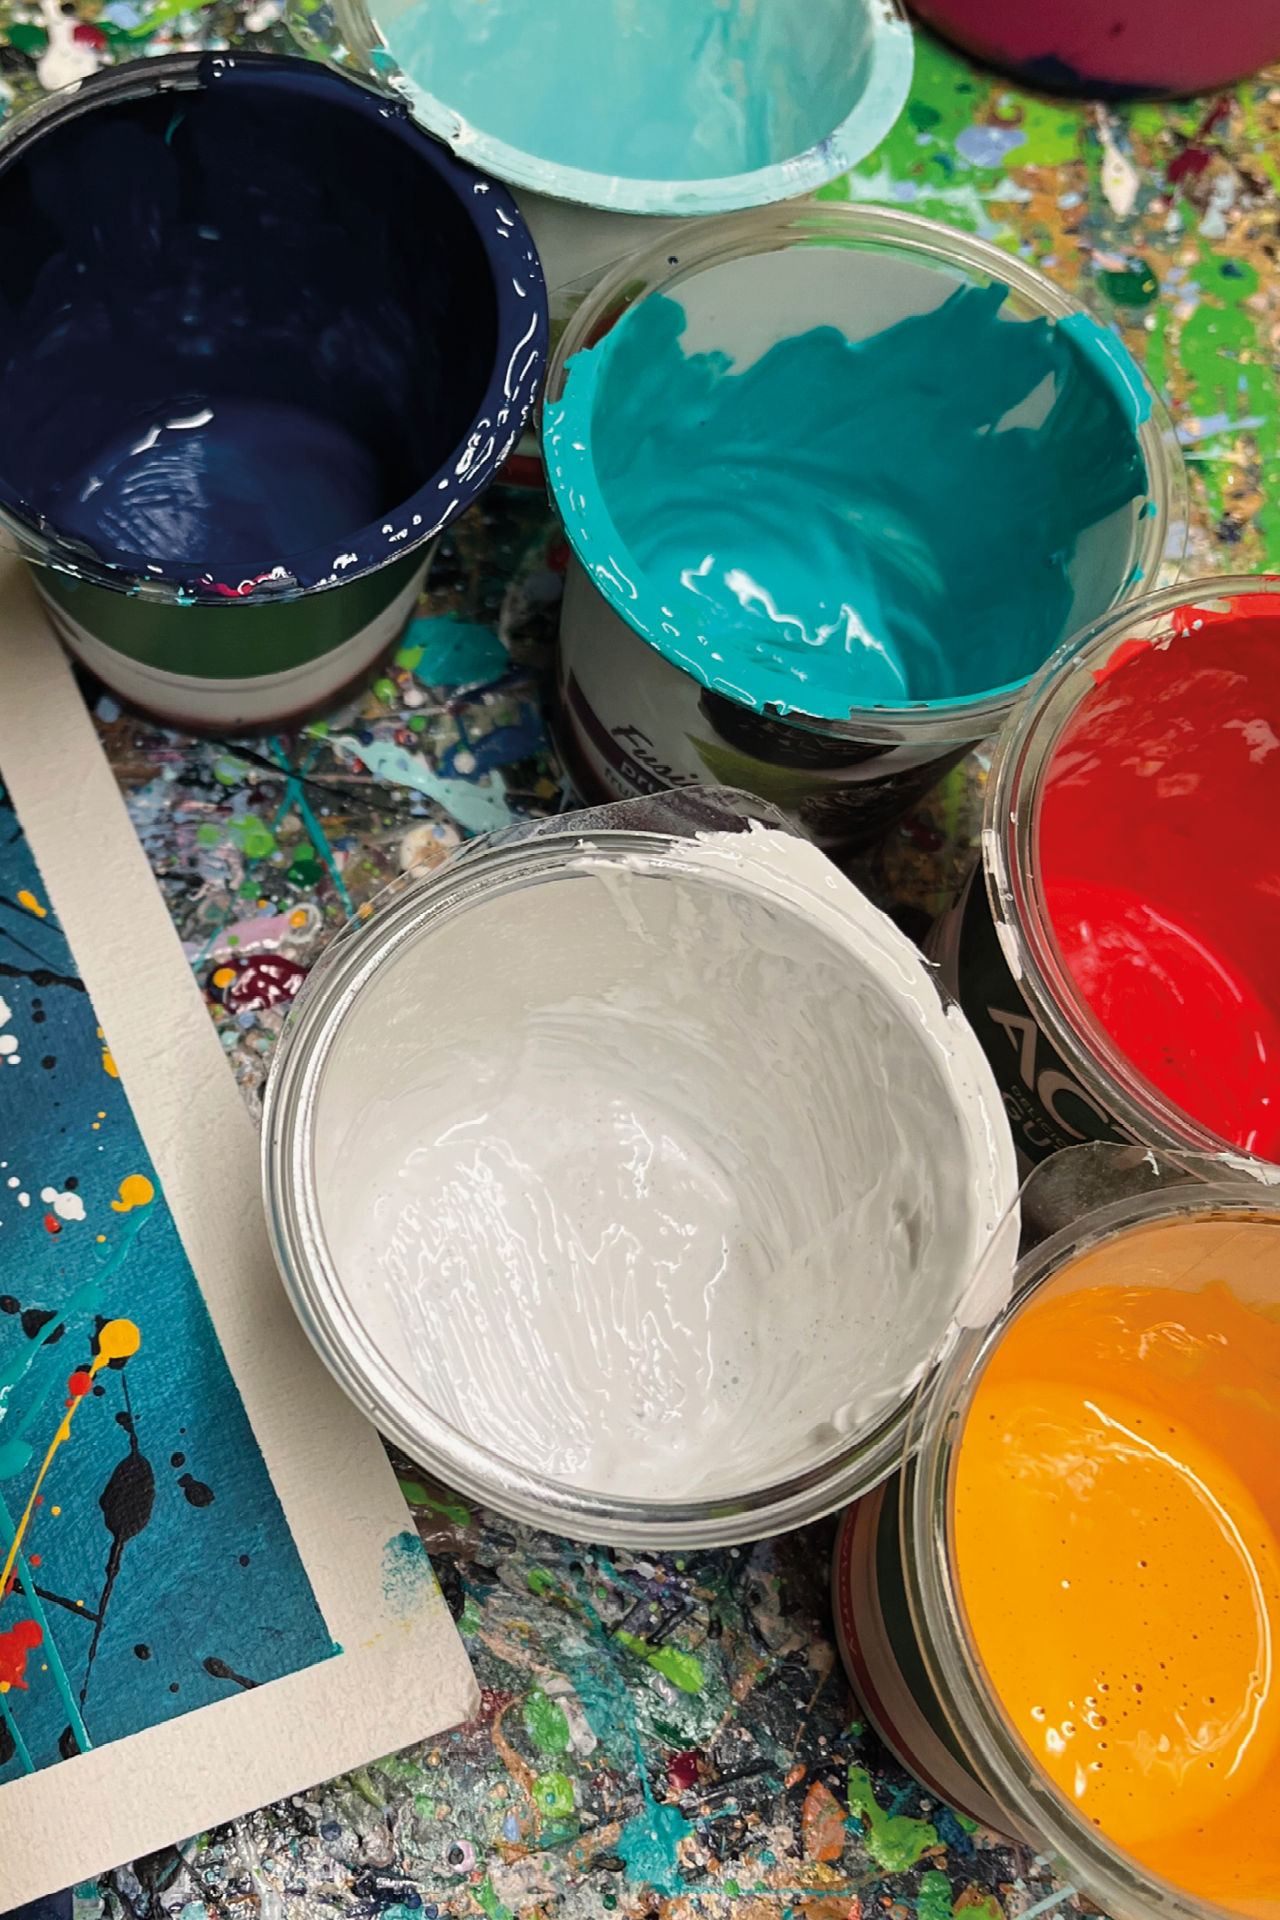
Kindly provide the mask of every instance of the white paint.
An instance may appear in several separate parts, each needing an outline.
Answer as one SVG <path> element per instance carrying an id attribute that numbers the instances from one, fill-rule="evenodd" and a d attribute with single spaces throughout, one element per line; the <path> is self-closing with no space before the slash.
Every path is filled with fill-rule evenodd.
<path id="1" fill-rule="evenodd" d="M 58 0 L 40 0 L 40 16 L 48 36 L 47 45 L 37 64 L 37 77 L 42 87 L 50 92 L 76 83 L 96 73 L 101 58 L 94 48 L 75 40 L 75 29 L 80 22 L 76 16 L 64 14 Z"/>
<path id="2" fill-rule="evenodd" d="M 73 1221 L 83 1221 L 85 1217 L 85 1206 L 78 1193 L 71 1191 L 60 1191 L 50 1186 L 41 1190 L 41 1200 L 50 1206 L 57 1217 L 62 1220 Z"/>
<path id="3" fill-rule="evenodd" d="M 813 846 L 778 832 L 681 841 L 679 855 L 580 854 L 556 877 L 479 896 L 432 923 L 365 985 L 335 1037 L 316 1105 L 314 1170 L 322 1223 L 341 1288 L 369 1336 L 410 1393 L 464 1434 L 508 1461 L 580 1488 L 658 1502 L 762 1489 L 831 1455 L 898 1408 L 956 1315 L 965 1285 L 1016 1189 L 1013 1149 L 991 1072 L 966 1022 L 943 1005 L 922 956 Z"/>

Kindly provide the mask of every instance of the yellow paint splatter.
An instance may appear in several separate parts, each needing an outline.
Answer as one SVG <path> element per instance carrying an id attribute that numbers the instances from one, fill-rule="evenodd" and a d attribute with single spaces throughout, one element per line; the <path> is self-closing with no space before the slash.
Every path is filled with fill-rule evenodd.
<path id="1" fill-rule="evenodd" d="M 89 1392 L 89 1385 L 98 1372 L 115 1358 L 127 1358 L 137 1351 L 140 1344 L 140 1332 L 133 1322 L 119 1319 L 105 1323 L 98 1334 L 98 1351 L 87 1370 L 79 1368 L 69 1381 L 70 1394 L 64 1415 L 45 1456 L 12 1541 L 7 1558 L 0 1572 L 0 1596 L 5 1593 L 46 1474 L 59 1448 L 69 1436 L 75 1415 Z M 77 1600 L 77 1606 L 83 1607 L 83 1600 Z"/>
<path id="2" fill-rule="evenodd" d="M 304 909 L 297 909 L 290 916 L 290 923 L 293 928 L 302 928 L 306 923 L 306 914 Z"/>
<path id="3" fill-rule="evenodd" d="M 118 1070 L 111 1053 L 105 1044 L 103 1031 L 100 1026 L 97 1030 L 98 1039 L 104 1041 L 102 1063 L 105 1071 L 113 1078 L 119 1078 Z"/>
<path id="4" fill-rule="evenodd" d="M 20 890 L 17 895 L 19 904 L 42 919 L 47 916 L 47 909 L 39 903 L 33 894 L 26 890 Z"/>
<path id="5" fill-rule="evenodd" d="M 62 1510 L 60 1505 L 56 1505 L 51 1507 L 50 1511 L 54 1516 L 58 1516 L 61 1514 Z"/>
<path id="6" fill-rule="evenodd" d="M 215 987 L 222 988 L 230 985 L 237 977 L 235 969 L 227 967 L 221 967 L 215 971 L 212 977 L 212 983 Z"/>
<path id="7" fill-rule="evenodd" d="M 112 1210 L 121 1213 L 127 1213 L 137 1206 L 150 1204 L 154 1197 L 154 1186 L 146 1176 L 139 1174 L 130 1174 L 120 1184 L 118 1198 L 110 1203 Z"/>

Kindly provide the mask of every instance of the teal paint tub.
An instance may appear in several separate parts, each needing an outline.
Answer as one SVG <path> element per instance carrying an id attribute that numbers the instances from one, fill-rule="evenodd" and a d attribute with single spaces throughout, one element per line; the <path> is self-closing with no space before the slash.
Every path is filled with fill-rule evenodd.
<path id="1" fill-rule="evenodd" d="M 768 797 L 824 843 L 873 840 L 975 742 L 998 730 L 1023 685 L 1067 634 L 1177 569 L 1185 540 L 1186 482 L 1170 420 L 1119 339 L 1053 283 L 996 248 L 909 214 L 839 205 L 764 210 L 707 223 L 683 246 L 669 239 L 618 267 L 579 308 L 553 359 L 542 422 L 546 470 L 574 553 L 560 635 L 561 724 L 569 756 L 590 790 L 619 794 L 722 781 Z"/>
<path id="2" fill-rule="evenodd" d="M 886 137 L 906 102 L 913 68 L 912 30 L 894 0 L 680 0 L 562 0 L 553 8 L 527 0 L 291 0 L 289 25 L 308 50 L 388 82 L 408 101 L 417 120 L 461 157 L 526 191 L 620 214 L 701 215 L 774 202 L 811 191 L 855 166 Z"/>
<path id="3" fill-rule="evenodd" d="M 485 486 L 520 439 L 543 370 L 547 336 L 546 298 L 537 253 L 506 190 L 458 161 L 376 90 L 298 59 L 233 54 L 167 57 L 111 71 L 53 97 L 0 140 L 0 216 L 7 238 L 0 326 L 0 519 L 11 543 L 30 561 L 50 615 L 68 648 L 120 695 L 176 724 L 222 728 L 270 724 L 328 701 L 390 647 L 413 610 L 436 538 Z"/>

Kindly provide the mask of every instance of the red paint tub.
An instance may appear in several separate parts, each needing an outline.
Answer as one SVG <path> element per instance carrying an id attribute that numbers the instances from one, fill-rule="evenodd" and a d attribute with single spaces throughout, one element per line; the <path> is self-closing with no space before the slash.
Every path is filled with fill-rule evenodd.
<path id="1" fill-rule="evenodd" d="M 983 843 L 986 886 L 979 876 L 935 940 L 935 949 L 993 1063 L 1021 1151 L 1032 1161 L 1076 1140 L 1107 1139 L 1280 1159 L 1280 578 L 1231 578 L 1153 595 L 1090 627 L 1046 666 L 1004 729 L 990 787 Z"/>
<path id="2" fill-rule="evenodd" d="M 978 58 L 1014 73 L 1036 87 L 1094 97 L 1183 95 L 1213 90 L 1280 59 L 1280 13 L 1275 0 L 1232 0 L 1227 7 L 1213 7 L 1204 0 L 912 0 L 913 9 L 925 23 Z"/>

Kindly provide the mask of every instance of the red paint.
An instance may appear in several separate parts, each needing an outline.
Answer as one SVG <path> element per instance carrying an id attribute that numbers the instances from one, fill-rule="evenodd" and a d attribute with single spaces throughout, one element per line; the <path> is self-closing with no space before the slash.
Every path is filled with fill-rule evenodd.
<path id="1" fill-rule="evenodd" d="M 79 22 L 73 30 L 73 38 L 76 43 L 88 46 L 100 51 L 107 47 L 107 37 L 101 29 L 89 22 Z"/>
<path id="2" fill-rule="evenodd" d="M 51 1213 L 46 1213 L 43 1218 L 43 1223 L 47 1231 L 51 1234 L 56 1235 L 61 1231 L 61 1226 L 56 1216 Z"/>
<path id="3" fill-rule="evenodd" d="M 87 1371 L 77 1370 L 68 1379 L 68 1393 L 74 1399 L 82 1398 L 90 1392 L 93 1384 L 92 1377 Z"/>
<path id="4" fill-rule="evenodd" d="M 668 1762 L 668 1777 L 672 1787 L 676 1792 L 682 1794 L 689 1791 L 697 1785 L 699 1777 L 699 1755 L 696 1749 L 674 1755 Z"/>
<path id="5" fill-rule="evenodd" d="M 17 1622 L 6 1632 L 0 1633 L 0 1682 L 26 1690 L 25 1666 L 28 1653 L 43 1642 L 43 1633 L 38 1623 L 29 1619 Z"/>
<path id="6" fill-rule="evenodd" d="M 307 970 L 299 963 L 281 954 L 266 954 L 249 959 L 241 964 L 236 979 L 227 987 L 226 1002 L 235 1012 L 258 1011 L 291 1000 L 297 993 L 306 977 Z"/>
<path id="7" fill-rule="evenodd" d="M 1213 611 L 1187 608 L 1169 645 L 1132 648 L 1085 698 L 1064 731 L 1047 770 L 1040 810 L 1039 859 L 1045 900 L 1064 962 L 1088 1005 L 1122 1053 L 1162 1092 L 1214 1134 L 1270 1159 L 1280 1159 L 1280 768 L 1280 609 L 1274 596 L 1244 596 Z"/>
<path id="8" fill-rule="evenodd" d="M 920 18 L 965 49 L 996 66 L 1012 70 L 1039 84 L 1088 95 L 1099 90 L 1156 94 L 1193 94 L 1219 88 L 1280 58 L 1280 13 L 1275 0 L 1231 0 L 1230 5 L 1214 7 L 1205 0 L 910 0 Z"/>

